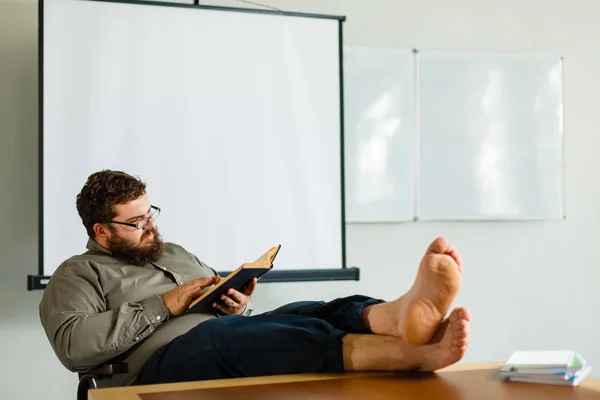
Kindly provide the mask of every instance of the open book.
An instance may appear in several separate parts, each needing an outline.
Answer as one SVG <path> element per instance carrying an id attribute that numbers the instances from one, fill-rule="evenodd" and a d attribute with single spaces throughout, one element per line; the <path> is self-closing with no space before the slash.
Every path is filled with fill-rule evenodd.
<path id="1" fill-rule="evenodd" d="M 273 247 L 253 262 L 243 264 L 197 298 L 188 306 L 188 311 L 192 310 L 195 312 L 213 312 L 216 310 L 211 304 L 220 301 L 222 295 L 227 293 L 228 289 L 234 289 L 242 293 L 251 282 L 253 278 L 259 278 L 271 270 L 273 266 L 273 262 L 278 253 L 281 246 L 279 245 Z"/>

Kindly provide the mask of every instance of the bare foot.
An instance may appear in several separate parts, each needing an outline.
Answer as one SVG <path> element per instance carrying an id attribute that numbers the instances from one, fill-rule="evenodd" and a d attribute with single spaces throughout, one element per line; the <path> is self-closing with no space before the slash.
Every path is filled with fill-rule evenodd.
<path id="1" fill-rule="evenodd" d="M 462 307 L 454 310 L 451 314 L 445 327 L 443 336 L 438 343 L 425 345 L 421 349 L 424 361 L 420 365 L 420 370 L 430 372 L 449 366 L 459 361 L 464 355 L 468 347 L 470 330 L 469 325 L 470 315 L 467 309 Z"/>
<path id="2" fill-rule="evenodd" d="M 467 321 L 470 321 L 471 317 L 470 311 L 464 307 L 456 307 L 452 312 L 451 317 L 445 318 L 436 331 L 433 336 L 426 344 L 432 344 L 439 343 L 442 339 L 449 325 L 450 321 L 452 315 L 459 312 L 464 316 Z"/>
<path id="3" fill-rule="evenodd" d="M 469 340 L 469 328 L 470 312 L 465 308 L 460 307 L 453 310 L 448 319 L 440 326 L 438 333 L 443 332 L 441 339 L 437 342 L 432 344 L 418 345 L 410 344 L 395 336 L 366 334 L 349 334 L 342 337 L 343 351 L 343 361 L 345 371 L 401 371 L 418 370 L 426 372 L 431 372 L 448 366 L 460 360 L 466 351 Z"/>
<path id="4" fill-rule="evenodd" d="M 437 238 L 429 247 L 420 264 L 415 282 L 409 291 L 397 300 L 368 307 L 363 316 L 367 325 L 374 333 L 399 336 L 409 343 L 416 344 L 424 344 L 430 341 L 438 329 L 456 296 L 461 284 L 462 262 L 459 254 L 445 238 Z"/>
<path id="5" fill-rule="evenodd" d="M 396 301 L 399 312 L 398 328 L 400 336 L 409 343 L 424 344 L 431 340 L 449 309 L 460 287 L 461 281 L 462 262 L 458 253 L 446 239 L 438 237 L 429 247 L 420 264 L 415 282 L 409 291 Z"/>

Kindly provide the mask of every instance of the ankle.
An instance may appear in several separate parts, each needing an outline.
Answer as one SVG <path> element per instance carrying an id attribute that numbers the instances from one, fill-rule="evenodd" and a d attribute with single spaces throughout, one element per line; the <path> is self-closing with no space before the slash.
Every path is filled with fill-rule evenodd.
<path id="1" fill-rule="evenodd" d="M 377 313 L 377 307 L 381 304 L 373 304 L 375 305 L 370 305 L 365 307 L 363 310 L 362 315 L 362 319 L 365 326 L 369 331 L 375 333 L 373 330 L 373 322 L 375 318 L 373 312 Z"/>
<path id="2" fill-rule="evenodd" d="M 371 333 L 395 336 L 399 336 L 397 325 L 397 317 L 398 311 L 393 302 L 384 302 L 365 307 L 363 311 L 362 317 L 364 325 Z"/>

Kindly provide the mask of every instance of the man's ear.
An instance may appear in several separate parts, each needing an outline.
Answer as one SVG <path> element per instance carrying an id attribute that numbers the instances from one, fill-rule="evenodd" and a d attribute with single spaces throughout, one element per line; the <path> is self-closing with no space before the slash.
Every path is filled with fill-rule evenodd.
<path id="1" fill-rule="evenodd" d="M 105 224 L 95 223 L 93 226 L 94 234 L 95 232 L 96 239 L 107 240 L 109 237 L 108 232 L 108 228 Z"/>

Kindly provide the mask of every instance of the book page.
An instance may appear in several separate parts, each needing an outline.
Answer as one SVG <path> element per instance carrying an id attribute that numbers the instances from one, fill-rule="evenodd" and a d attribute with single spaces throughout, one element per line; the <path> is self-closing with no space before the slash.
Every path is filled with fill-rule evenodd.
<path id="1" fill-rule="evenodd" d="M 268 267 L 270 267 L 273 261 L 278 253 L 281 246 L 282 245 L 278 245 L 271 248 L 257 259 L 253 262 L 263 264 Z"/>

